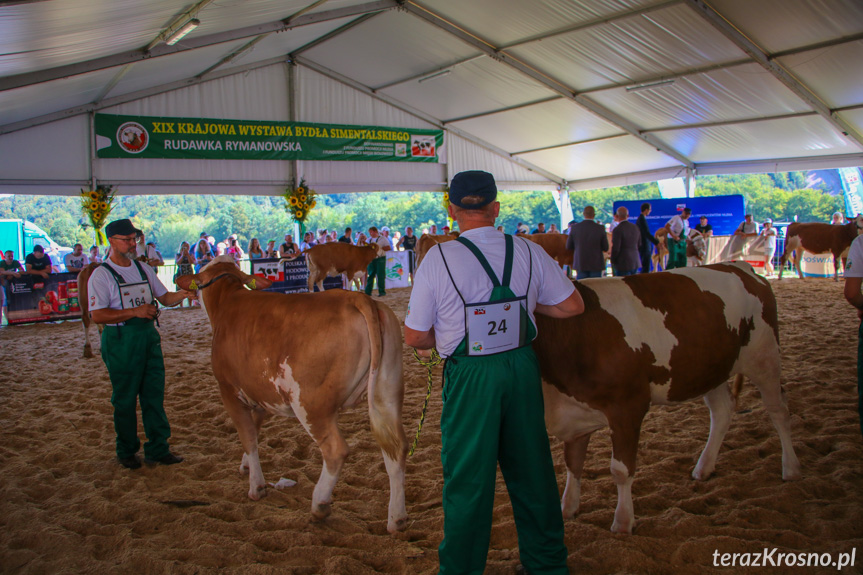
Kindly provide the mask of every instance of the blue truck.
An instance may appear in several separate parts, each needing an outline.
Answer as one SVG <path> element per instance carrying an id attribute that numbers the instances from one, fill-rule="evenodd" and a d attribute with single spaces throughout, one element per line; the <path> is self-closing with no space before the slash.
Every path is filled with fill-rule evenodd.
<path id="1" fill-rule="evenodd" d="M 59 271 L 65 271 L 64 258 L 65 254 L 71 252 L 71 248 L 60 246 L 50 238 L 46 232 L 31 222 L 20 219 L 0 219 L 0 250 L 4 252 L 12 249 L 15 259 L 23 263 L 25 256 L 32 252 L 35 245 L 41 245 Z"/>

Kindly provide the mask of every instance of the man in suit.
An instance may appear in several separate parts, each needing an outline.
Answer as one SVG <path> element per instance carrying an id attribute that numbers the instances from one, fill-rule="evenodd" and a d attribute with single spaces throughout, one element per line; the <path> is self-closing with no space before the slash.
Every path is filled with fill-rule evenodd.
<path id="1" fill-rule="evenodd" d="M 653 246 L 658 244 L 658 240 L 650 232 L 646 220 L 651 211 L 651 204 L 645 202 L 641 206 L 641 212 L 637 220 L 636 225 L 640 233 L 640 240 L 638 249 L 641 261 L 641 273 L 649 273 L 651 268 L 651 262 L 653 251 Z"/>
<path id="2" fill-rule="evenodd" d="M 606 267 L 604 253 L 609 250 L 608 238 L 604 227 L 594 221 L 595 215 L 595 210 L 593 206 L 585 206 L 583 213 L 584 220 L 571 226 L 570 233 L 567 239 L 566 248 L 574 251 L 573 268 L 576 272 L 576 279 L 582 279 L 601 276 Z"/>
<path id="3" fill-rule="evenodd" d="M 639 245 L 641 237 L 641 233 L 636 225 L 628 221 L 629 213 L 626 207 L 620 206 L 616 213 L 618 224 L 612 232 L 612 244 L 611 261 L 615 276 L 621 276 L 634 275 L 638 270 L 640 262 Z"/>

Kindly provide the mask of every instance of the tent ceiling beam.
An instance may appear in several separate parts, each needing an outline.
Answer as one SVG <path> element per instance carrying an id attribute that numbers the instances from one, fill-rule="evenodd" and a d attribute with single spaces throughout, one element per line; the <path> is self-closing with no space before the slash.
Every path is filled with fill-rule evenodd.
<path id="1" fill-rule="evenodd" d="M 313 40 L 291 52 L 291 60 L 295 56 L 299 55 L 306 51 L 315 47 L 357 26 L 380 14 L 380 12 L 373 12 L 364 14 L 357 18 L 332 31 Z"/>
<path id="2" fill-rule="evenodd" d="M 673 158 L 684 166 L 693 167 L 693 162 L 660 140 L 642 132 L 639 127 L 617 114 L 584 96 L 578 94 L 560 81 L 548 75 L 493 47 L 491 43 L 465 31 L 461 26 L 450 22 L 429 10 L 422 8 L 409 2 L 405 7 L 408 12 L 447 32 L 466 43 L 479 49 L 494 59 L 515 69 L 533 79 L 553 91 L 577 103 L 597 116 L 617 126 L 657 150 Z"/>
<path id="3" fill-rule="evenodd" d="M 569 142 L 531 149 L 518 151 L 512 153 L 514 156 L 537 152 L 563 148 L 584 144 L 601 142 L 629 135 L 625 132 L 622 132 L 594 138 Z"/>
<path id="4" fill-rule="evenodd" d="M 515 105 L 474 114 L 449 119 L 443 120 L 444 124 L 448 124 L 475 119 L 501 113 L 512 111 L 563 99 L 563 96 L 557 95 Z"/>
<path id="5" fill-rule="evenodd" d="M 720 121 L 685 124 L 673 125 L 648 129 L 644 133 L 652 133 L 692 129 L 697 129 L 718 127 L 732 125 L 737 125 L 767 121 L 808 117 L 819 115 L 814 111 L 802 112 L 768 116 L 763 116 Z"/>
<path id="6" fill-rule="evenodd" d="M 72 107 L 52 113 L 0 126 L 0 135 L 14 132 L 83 114 L 115 106 L 137 100 L 229 76 L 285 62 L 287 57 L 281 56 L 211 73 L 206 78 L 193 77 L 133 92 L 98 102 Z"/>
<path id="7" fill-rule="evenodd" d="M 414 116 L 441 129 L 445 129 L 485 149 L 493 152 L 519 165 L 524 168 L 534 172 L 557 184 L 561 184 L 564 179 L 520 158 L 515 157 L 507 151 L 497 147 L 467 132 L 451 126 L 444 126 L 440 120 L 413 108 L 398 100 L 375 92 L 369 87 L 305 58 L 300 56 L 294 62 L 307 67 L 329 78 L 342 83 L 367 95 Z"/>
<path id="8" fill-rule="evenodd" d="M 0 78 L 0 91 L 36 84 L 119 66 L 223 43 L 255 37 L 263 34 L 283 32 L 298 27 L 396 8 L 400 4 L 395 0 L 377 0 L 369 3 L 310 14 L 304 14 L 289 21 L 281 20 L 264 24 L 245 27 L 200 37 L 186 39 L 181 43 L 170 46 L 163 44 L 156 46 L 148 52 L 141 50 L 134 50 L 83 62 Z"/>
<path id="9" fill-rule="evenodd" d="M 770 73 L 820 115 L 842 134 L 854 140 L 859 146 L 863 148 L 863 136 L 856 129 L 830 110 L 823 100 L 801 81 L 796 78 L 773 58 L 741 32 L 735 25 L 702 0 L 685 0 L 690 7 L 716 29 Z"/>

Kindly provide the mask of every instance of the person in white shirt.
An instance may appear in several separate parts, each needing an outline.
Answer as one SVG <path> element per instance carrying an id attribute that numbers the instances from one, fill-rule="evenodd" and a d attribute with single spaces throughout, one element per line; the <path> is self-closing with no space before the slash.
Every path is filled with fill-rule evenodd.
<path id="1" fill-rule="evenodd" d="M 763 223 L 763 227 L 760 233 L 761 236 L 765 238 L 765 254 L 766 258 L 765 265 L 765 274 L 769 276 L 774 275 L 773 258 L 775 254 L 777 238 L 776 230 L 773 226 L 772 219 L 768 218 Z"/>
<path id="2" fill-rule="evenodd" d="M 137 258 L 136 234 L 140 233 L 127 218 L 109 223 L 105 231 L 112 249 L 108 260 L 95 269 L 88 282 L 89 308 L 93 322 L 105 325 L 101 336 L 103 360 L 107 368 L 112 386 L 111 402 L 114 408 L 115 448 L 119 463 L 130 470 L 142 467 L 137 455 L 141 444 L 137 432 L 137 406 L 140 401 L 143 424 L 148 441 L 144 446 L 145 461 L 149 464 L 173 465 L 184 460 L 169 450 L 170 427 L 163 405 L 165 389 L 165 369 L 160 337 L 154 323 L 160 312 L 155 301 L 171 307 L 195 295 L 185 290 L 170 292 L 161 282 L 152 268 L 139 262 Z"/>
<path id="3" fill-rule="evenodd" d="M 691 214 L 691 209 L 686 206 L 681 213 L 674 216 L 666 223 L 665 227 L 668 232 L 666 240 L 668 251 L 668 261 L 666 266 L 666 270 L 686 267 L 687 263 L 686 256 L 686 239 L 689 234 L 689 227 L 688 220 Z"/>
<path id="4" fill-rule="evenodd" d="M 153 269 L 164 264 L 164 262 L 156 249 L 154 245 L 147 243 L 144 233 L 141 232 L 137 239 L 136 251 L 138 261 L 142 261 L 148 263 Z"/>
<path id="5" fill-rule="evenodd" d="M 846 260 L 844 276 L 845 280 L 844 295 L 847 301 L 856 309 L 858 321 L 863 319 L 863 293 L 860 288 L 863 284 L 863 235 L 858 235 L 852 243 Z M 857 387 L 858 395 L 858 411 L 861 431 L 863 435 L 863 320 L 858 329 L 858 354 L 857 369 L 858 383 Z"/>
<path id="6" fill-rule="evenodd" d="M 749 238 L 758 236 L 760 232 L 757 222 L 754 222 L 752 214 L 746 214 L 743 222 L 739 225 L 734 234 L 740 236 Z"/>
<path id="7" fill-rule="evenodd" d="M 67 272 L 72 272 L 76 273 L 81 271 L 88 263 L 88 257 L 84 253 L 82 244 L 76 243 L 73 248 L 73 252 L 69 253 L 64 256 L 64 262 Z"/>
<path id="8" fill-rule="evenodd" d="M 491 531 L 496 471 L 499 464 L 506 481 L 517 525 L 521 561 L 527 572 L 567 575 L 567 556 L 557 488 L 545 424 L 540 371 L 531 344 L 536 334 L 534 312 L 562 318 L 580 314 L 585 305 L 572 283 L 538 244 L 494 230 L 494 223 L 500 210 L 494 178 L 486 172 L 470 171 L 457 174 L 450 185 L 449 215 L 458 222 L 461 235 L 454 241 L 442 243 L 431 249 L 417 273 L 405 322 L 405 344 L 423 350 L 435 347 L 445 361 L 441 434 L 442 438 L 444 537 L 439 549 L 440 573 L 483 573 L 486 562 Z"/>
<path id="9" fill-rule="evenodd" d="M 88 259 L 89 263 L 102 263 L 102 258 L 99 253 L 99 249 L 97 245 L 92 245 L 89 251 L 89 255 Z"/>

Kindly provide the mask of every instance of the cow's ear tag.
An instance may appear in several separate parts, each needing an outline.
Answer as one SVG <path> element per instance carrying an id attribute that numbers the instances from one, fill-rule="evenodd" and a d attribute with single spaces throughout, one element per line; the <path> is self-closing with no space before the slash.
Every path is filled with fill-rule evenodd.
<path id="1" fill-rule="evenodd" d="M 248 284 L 251 289 L 254 290 L 256 289 L 256 279 L 254 278 L 252 278 Z"/>
<path id="2" fill-rule="evenodd" d="M 193 291 L 197 291 L 198 289 L 198 287 L 194 279 L 190 281 L 189 288 L 189 289 Z"/>

